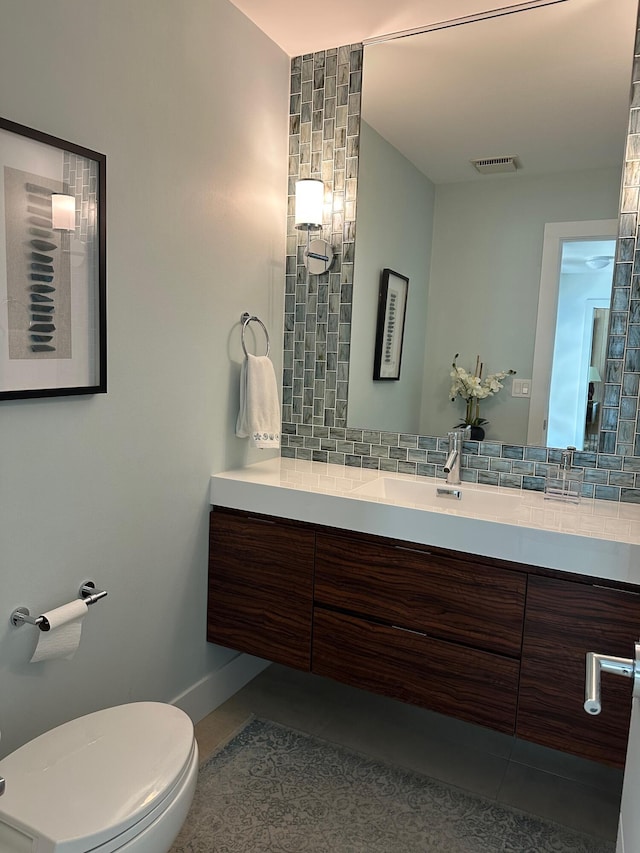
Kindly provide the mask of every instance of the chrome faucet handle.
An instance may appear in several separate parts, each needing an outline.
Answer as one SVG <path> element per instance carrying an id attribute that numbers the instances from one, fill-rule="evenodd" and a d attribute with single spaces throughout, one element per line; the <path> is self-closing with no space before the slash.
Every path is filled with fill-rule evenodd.
<path id="1" fill-rule="evenodd" d="M 460 483 L 460 471 L 462 452 L 462 445 L 465 435 L 465 430 L 460 427 L 448 432 L 448 455 L 443 467 L 443 471 L 447 476 L 446 482 L 450 485 L 456 485 Z"/>
<path id="2" fill-rule="evenodd" d="M 471 429 L 470 424 L 463 427 L 458 427 L 448 432 L 447 434 L 449 442 L 449 449 L 458 449 L 462 442 L 470 437 Z"/>

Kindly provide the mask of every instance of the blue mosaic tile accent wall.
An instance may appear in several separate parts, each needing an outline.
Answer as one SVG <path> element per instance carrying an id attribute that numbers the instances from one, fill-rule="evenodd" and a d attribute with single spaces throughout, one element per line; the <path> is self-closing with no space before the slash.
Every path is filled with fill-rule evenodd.
<path id="1" fill-rule="evenodd" d="M 622 184 L 618 236 L 613 284 L 600 441 L 599 450 L 621 456 L 640 456 L 640 418 L 638 414 L 638 401 L 640 393 L 640 257 L 637 244 L 638 213 L 640 204 L 640 31 L 637 29 L 634 53 L 630 114 Z"/>
<path id="2" fill-rule="evenodd" d="M 421 476 L 442 477 L 449 439 L 346 427 L 356 211 L 363 45 L 356 44 L 293 58 L 291 68 L 288 235 L 287 242 L 284 346 L 282 456 Z M 602 428 L 597 451 L 575 452 L 574 465 L 584 470 L 583 497 L 640 503 L 640 251 L 636 245 L 640 196 L 640 29 L 636 41 L 629 129 L 624 168 L 619 231 L 612 295 L 611 324 L 605 381 Z M 521 489 L 544 491 L 545 479 L 558 477 L 562 449 L 504 444 L 496 441 L 464 442 L 461 475 L 463 481 Z M 323 179 L 327 193 L 322 234 L 337 250 L 334 265 L 327 274 L 309 277 L 302 260 L 306 234 L 295 230 L 293 220 L 296 179 L 314 176 Z"/>
<path id="3" fill-rule="evenodd" d="M 295 439 L 289 448 L 296 448 L 296 438 L 308 439 L 313 437 L 297 431 L 299 427 L 346 427 L 358 157 L 362 66 L 362 45 L 352 45 L 298 57 L 292 59 L 291 74 L 287 253 L 286 262 L 283 370 L 283 428 Z M 334 248 L 337 256 L 326 274 L 309 276 L 302 259 L 308 233 L 294 228 L 295 184 L 299 178 L 321 178 L 325 185 L 326 198 L 322 232 L 313 232 L 312 236 L 325 238 Z"/>

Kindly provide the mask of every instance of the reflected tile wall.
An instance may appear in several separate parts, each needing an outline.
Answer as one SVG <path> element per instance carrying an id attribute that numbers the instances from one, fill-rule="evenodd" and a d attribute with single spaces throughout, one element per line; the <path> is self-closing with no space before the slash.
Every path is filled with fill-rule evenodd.
<path id="1" fill-rule="evenodd" d="M 640 202 L 640 38 L 637 30 L 633 71 L 630 116 L 622 183 L 621 204 L 612 297 L 610 330 L 605 379 L 605 393 L 599 450 L 620 455 L 640 455 L 640 422 L 638 415 L 639 378 L 640 370 L 640 255 L 637 244 L 638 214 Z"/>

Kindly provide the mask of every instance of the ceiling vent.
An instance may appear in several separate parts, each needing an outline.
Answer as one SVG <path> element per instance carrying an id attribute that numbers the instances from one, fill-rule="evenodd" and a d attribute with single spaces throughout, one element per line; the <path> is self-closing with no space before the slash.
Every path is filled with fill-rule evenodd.
<path id="1" fill-rule="evenodd" d="M 485 158 L 473 159 L 470 161 L 477 171 L 483 174 L 490 174 L 514 172 L 518 169 L 517 156 L 503 156 L 501 157 Z"/>

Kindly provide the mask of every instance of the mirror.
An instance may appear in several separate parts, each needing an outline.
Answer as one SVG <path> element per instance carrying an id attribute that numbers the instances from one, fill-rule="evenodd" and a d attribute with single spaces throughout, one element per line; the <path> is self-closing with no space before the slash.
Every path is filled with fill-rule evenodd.
<path id="1" fill-rule="evenodd" d="M 570 0 L 543 7 L 366 46 L 364 51 L 348 410 L 348 426 L 424 435 L 444 435 L 464 416 L 464 400 L 450 401 L 451 363 L 458 352 L 458 364 L 472 372 L 479 354 L 485 374 L 514 369 L 529 393 L 545 399 L 533 409 L 541 424 L 546 418 L 552 371 L 533 370 L 539 346 L 554 349 L 554 334 L 547 321 L 543 334 L 536 334 L 545 230 L 547 224 L 616 221 L 620 207 L 620 182 L 627 128 L 637 0 Z M 372 380 L 380 276 L 388 268 L 409 279 L 400 380 L 383 382 Z M 531 396 L 512 396 L 511 377 L 500 392 L 481 401 L 480 415 L 488 420 L 486 438 L 514 444 L 546 443 L 531 436 Z M 587 364 L 578 394 L 585 418 L 590 399 Z M 506 163 L 489 163 L 482 175 L 469 161 L 515 159 Z M 551 297 L 554 328 L 558 292 Z M 586 228 L 584 240 L 594 240 L 592 229 Z M 600 347 L 602 317 L 597 320 Z"/>

